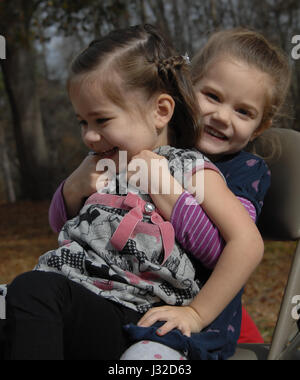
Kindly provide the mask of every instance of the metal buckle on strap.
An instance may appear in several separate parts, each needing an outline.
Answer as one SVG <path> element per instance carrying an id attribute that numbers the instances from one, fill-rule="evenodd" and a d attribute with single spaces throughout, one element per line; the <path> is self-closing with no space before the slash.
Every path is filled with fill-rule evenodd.
<path id="1" fill-rule="evenodd" d="M 113 235 L 110 241 L 113 246 L 119 251 L 122 251 L 137 225 L 143 218 L 143 212 L 151 216 L 151 222 L 159 227 L 160 232 L 164 249 L 164 258 L 163 263 L 165 262 L 171 253 L 174 246 L 175 239 L 175 235 L 173 227 L 170 222 L 164 221 L 162 217 L 155 211 L 155 207 L 152 203 L 143 201 L 138 195 L 129 192 L 124 200 L 123 205 L 132 208 L 123 218 Z"/>

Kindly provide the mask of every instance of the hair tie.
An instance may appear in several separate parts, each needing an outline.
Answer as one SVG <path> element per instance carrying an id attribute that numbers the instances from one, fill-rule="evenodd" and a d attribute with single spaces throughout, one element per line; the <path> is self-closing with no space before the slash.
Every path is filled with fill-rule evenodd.
<path id="1" fill-rule="evenodd" d="M 167 71 L 171 69 L 175 69 L 180 68 L 184 65 L 186 64 L 188 65 L 190 64 L 190 60 L 188 55 L 187 53 L 183 56 L 184 55 L 177 56 L 173 56 L 162 60 L 158 60 L 154 62 L 156 63 L 159 72 L 163 72 Z"/>
<path id="2" fill-rule="evenodd" d="M 187 65 L 190 65 L 191 63 L 190 57 L 189 56 L 187 52 L 186 52 L 184 56 L 182 56 L 182 57 Z"/>

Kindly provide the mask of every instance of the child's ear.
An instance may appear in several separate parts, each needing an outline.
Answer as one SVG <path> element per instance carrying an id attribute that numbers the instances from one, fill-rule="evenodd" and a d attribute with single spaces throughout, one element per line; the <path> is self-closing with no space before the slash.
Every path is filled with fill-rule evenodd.
<path id="1" fill-rule="evenodd" d="M 252 135 L 250 139 L 250 141 L 252 141 L 258 137 L 266 130 L 271 127 L 272 123 L 272 119 L 270 119 L 268 120 L 257 128 Z"/>
<path id="2" fill-rule="evenodd" d="M 173 115 L 175 106 L 175 102 L 174 100 L 170 95 L 166 94 L 160 94 L 157 98 L 155 104 L 154 116 L 155 120 L 155 127 L 159 129 L 163 128 L 168 124 L 171 119 Z"/>

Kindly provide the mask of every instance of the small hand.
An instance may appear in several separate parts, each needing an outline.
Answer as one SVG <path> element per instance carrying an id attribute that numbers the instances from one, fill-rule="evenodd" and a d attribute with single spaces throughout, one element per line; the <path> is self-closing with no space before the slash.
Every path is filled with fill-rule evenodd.
<path id="1" fill-rule="evenodd" d="M 104 174 L 98 171 L 97 170 L 97 164 L 99 160 L 99 155 L 88 155 L 82 162 L 79 166 L 66 180 L 64 184 L 63 190 L 63 194 L 65 202 L 67 213 L 69 218 L 71 218 L 78 214 L 79 210 L 81 209 L 83 200 L 91 195 L 97 191 L 100 187 L 104 187 L 106 183 L 105 178 L 99 177 Z"/>
<path id="2" fill-rule="evenodd" d="M 157 334 L 161 336 L 176 328 L 181 331 L 183 335 L 190 337 L 192 333 L 200 332 L 205 326 L 205 324 L 201 317 L 192 307 L 188 306 L 163 306 L 150 309 L 140 320 L 137 326 L 146 327 L 152 326 L 155 322 L 159 321 L 163 321 L 167 322 L 157 330 Z"/>
<path id="3" fill-rule="evenodd" d="M 66 181 L 65 187 L 67 185 L 77 192 L 79 198 L 85 198 L 96 192 L 99 185 L 99 177 L 104 174 L 97 171 L 97 164 L 99 160 L 99 156 L 96 154 L 94 155 L 88 155 L 82 162 L 74 172 L 70 175 Z"/>

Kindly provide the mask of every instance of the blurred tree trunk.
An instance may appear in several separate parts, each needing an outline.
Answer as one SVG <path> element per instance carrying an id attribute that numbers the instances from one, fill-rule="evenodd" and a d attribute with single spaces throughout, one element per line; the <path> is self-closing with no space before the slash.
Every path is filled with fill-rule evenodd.
<path id="1" fill-rule="evenodd" d="M 149 0 L 149 5 L 155 17 L 157 26 L 159 27 L 159 29 L 163 31 L 167 39 L 171 41 L 173 40 L 171 31 L 170 30 L 170 26 L 168 20 L 168 16 L 166 13 L 165 8 L 164 1 L 160 0 Z"/>
<path id="2" fill-rule="evenodd" d="M 5 185 L 6 192 L 7 196 L 7 200 L 12 203 L 16 202 L 16 196 L 13 181 L 10 163 L 8 155 L 6 142 L 5 139 L 5 135 L 3 125 L 0 121 L 0 161 L 2 168 Z"/>
<path id="3" fill-rule="evenodd" d="M 215 0 L 210 0 L 210 9 L 211 19 L 213 23 L 214 28 L 215 28 L 219 25 L 218 14 L 216 5 Z"/>
<path id="4" fill-rule="evenodd" d="M 33 39 L 30 30 L 30 23 L 32 15 L 37 6 L 40 1 L 26 0 L 18 0 L 13 2 L 6 0 L 1 2 L 1 20 L 5 19 L 4 32 L 7 42 L 7 56 L 6 60 L 0 60 L 3 74 L 3 78 L 11 109 L 17 153 L 20 166 L 20 170 L 22 185 L 21 193 L 24 198 L 33 199 L 40 199 L 47 196 L 47 181 L 48 153 L 43 128 L 38 94 L 36 82 L 35 61 L 35 53 L 33 47 Z"/>
<path id="5" fill-rule="evenodd" d="M 145 4 L 144 0 L 139 0 L 139 13 L 141 21 L 141 23 L 145 24 L 147 22 L 147 18 L 146 13 Z"/>

